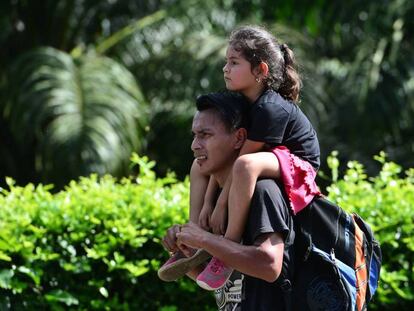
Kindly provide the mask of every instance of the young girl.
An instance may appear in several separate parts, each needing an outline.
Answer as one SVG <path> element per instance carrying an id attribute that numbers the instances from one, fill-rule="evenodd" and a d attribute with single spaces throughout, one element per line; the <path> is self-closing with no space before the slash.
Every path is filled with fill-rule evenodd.
<path id="1" fill-rule="evenodd" d="M 230 36 L 226 56 L 226 63 L 223 70 L 227 90 L 240 92 L 251 104 L 248 138 L 241 150 L 239 158 L 235 161 L 232 172 L 220 194 L 216 205 L 213 203 L 217 192 L 217 185 L 213 179 L 199 173 L 197 162 L 204 159 L 196 159 L 190 173 L 190 220 L 199 222 L 201 226 L 236 242 L 240 242 L 242 237 L 257 179 L 261 177 L 282 179 L 292 209 L 295 214 L 305 207 L 319 191 L 314 181 L 319 164 L 320 151 L 316 134 L 310 122 L 297 105 L 301 83 L 299 76 L 295 69 L 293 52 L 285 44 L 281 44 L 265 29 L 255 26 L 244 26 L 233 31 Z M 197 275 L 197 282 L 203 289 L 214 290 L 224 286 L 233 270 L 214 256 L 201 274 Z M 183 259 L 178 251 L 160 270 L 173 266 L 181 260 L 198 262 L 195 256 Z M 201 251 L 199 257 L 207 255 Z"/>
<path id="2" fill-rule="evenodd" d="M 228 212 L 228 221 L 224 237 L 237 242 L 241 241 L 257 179 L 261 177 L 282 179 L 294 215 L 304 208 L 319 192 L 314 180 L 320 163 L 320 154 L 317 136 L 310 122 L 297 105 L 301 83 L 299 76 L 295 69 L 293 52 L 285 44 L 281 44 L 265 29 L 254 26 L 245 26 L 231 32 L 226 56 L 226 63 L 223 70 L 227 90 L 241 92 L 251 104 L 250 118 L 251 122 L 247 139 L 233 167 L 232 173 L 220 195 L 216 207 L 212 204 L 216 186 L 214 180 L 210 180 L 199 219 L 200 225 L 212 227 L 214 233 L 222 233 L 226 223 L 226 215 Z M 197 278 L 197 282 L 203 289 L 214 290 L 223 286 L 233 271 L 217 258 L 213 257 L 205 269 Z M 197 170 L 193 166 L 192 179 L 193 187 L 198 188 L 206 183 L 204 175 L 197 176 Z M 200 205 L 201 199 L 192 192 L 193 200 Z"/>

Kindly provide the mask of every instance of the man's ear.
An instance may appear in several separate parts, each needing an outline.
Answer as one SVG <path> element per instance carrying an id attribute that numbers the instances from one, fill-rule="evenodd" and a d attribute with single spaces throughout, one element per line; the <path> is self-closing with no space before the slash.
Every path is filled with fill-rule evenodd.
<path id="1" fill-rule="evenodd" d="M 241 149 L 241 148 L 246 140 L 247 138 L 247 130 L 244 128 L 240 128 L 236 130 L 235 135 L 236 142 L 235 143 L 235 149 Z"/>

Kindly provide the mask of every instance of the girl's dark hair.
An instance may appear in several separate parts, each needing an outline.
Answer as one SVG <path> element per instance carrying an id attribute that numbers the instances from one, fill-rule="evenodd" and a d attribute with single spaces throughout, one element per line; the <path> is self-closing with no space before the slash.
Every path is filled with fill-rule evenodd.
<path id="1" fill-rule="evenodd" d="M 293 51 L 285 44 L 280 44 L 274 36 L 264 28 L 256 26 L 243 26 L 236 29 L 230 34 L 229 45 L 242 55 L 251 65 L 252 69 L 259 65 L 262 61 L 269 66 L 269 75 L 265 80 L 266 86 L 278 92 L 281 96 L 290 101 L 298 102 L 300 89 L 302 85 L 300 77 L 297 71 Z"/>

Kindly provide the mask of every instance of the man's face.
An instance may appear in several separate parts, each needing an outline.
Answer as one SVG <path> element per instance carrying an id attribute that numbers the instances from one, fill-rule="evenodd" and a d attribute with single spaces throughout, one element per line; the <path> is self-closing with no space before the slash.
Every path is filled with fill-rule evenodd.
<path id="1" fill-rule="evenodd" d="M 239 142 L 237 136 L 236 131 L 231 132 L 227 129 L 216 111 L 212 109 L 208 109 L 195 114 L 192 125 L 192 131 L 194 136 L 191 148 L 202 173 L 207 175 L 218 174 L 223 171 L 226 171 L 233 163 L 238 154 L 239 146 Z"/>

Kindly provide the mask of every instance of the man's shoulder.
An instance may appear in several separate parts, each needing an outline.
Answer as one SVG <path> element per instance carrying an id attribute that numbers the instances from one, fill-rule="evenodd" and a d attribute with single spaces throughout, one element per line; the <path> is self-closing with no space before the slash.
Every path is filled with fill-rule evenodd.
<path id="1" fill-rule="evenodd" d="M 281 183 L 273 179 L 259 179 L 256 184 L 256 187 L 251 202 L 248 223 L 252 231 L 256 231 L 256 225 L 263 229 L 268 225 L 269 232 L 280 232 L 282 231 L 286 233 L 292 229 L 291 226 L 293 223 L 288 199 Z M 257 231 L 256 234 L 252 234 L 256 237 Z"/>
<path id="2" fill-rule="evenodd" d="M 266 178 L 261 178 L 263 179 L 258 179 L 256 183 L 255 192 L 256 193 L 260 194 L 268 191 L 273 192 L 278 195 L 282 195 L 283 197 L 282 187 L 281 183 L 280 183 L 274 179 Z"/>

